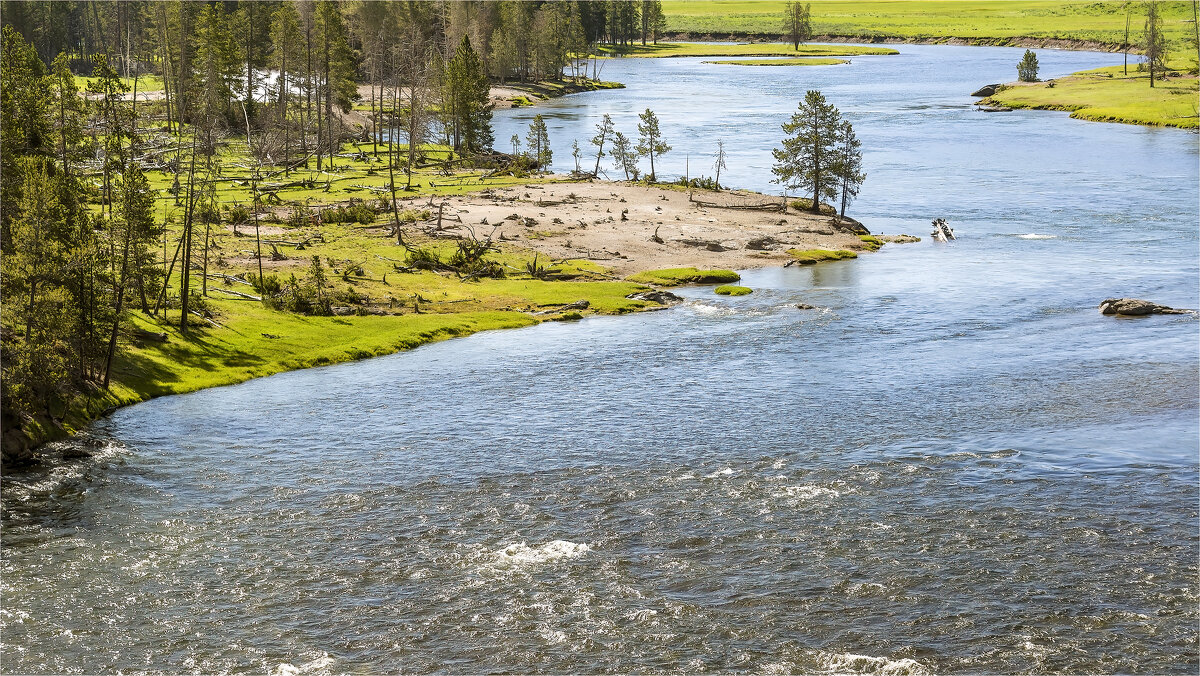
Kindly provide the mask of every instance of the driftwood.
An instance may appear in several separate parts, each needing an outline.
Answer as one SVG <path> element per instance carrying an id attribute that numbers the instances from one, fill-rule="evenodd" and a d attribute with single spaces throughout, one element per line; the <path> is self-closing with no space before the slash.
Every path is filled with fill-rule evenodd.
<path id="1" fill-rule="evenodd" d="M 207 273 L 207 277 L 211 278 L 222 279 L 228 282 L 244 284 L 250 286 L 254 285 L 243 278 L 219 273 Z"/>
<path id="2" fill-rule="evenodd" d="M 236 291 L 214 287 L 209 291 L 214 291 L 256 301 L 262 301 L 261 297 Z"/>

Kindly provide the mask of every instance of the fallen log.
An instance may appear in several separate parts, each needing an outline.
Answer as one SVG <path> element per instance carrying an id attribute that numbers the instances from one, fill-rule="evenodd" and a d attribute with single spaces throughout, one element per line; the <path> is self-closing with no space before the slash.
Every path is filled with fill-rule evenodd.
<path id="1" fill-rule="evenodd" d="M 209 290 L 256 301 L 262 301 L 261 297 L 236 291 L 213 287 Z"/>

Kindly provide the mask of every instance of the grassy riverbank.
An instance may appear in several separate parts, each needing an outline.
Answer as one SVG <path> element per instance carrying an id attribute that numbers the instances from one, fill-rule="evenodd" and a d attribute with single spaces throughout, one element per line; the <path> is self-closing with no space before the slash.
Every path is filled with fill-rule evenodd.
<path id="1" fill-rule="evenodd" d="M 1049 82 L 1012 83 L 979 103 L 986 105 L 1034 109 L 1070 111 L 1071 117 L 1086 120 L 1196 129 L 1200 126 L 1198 111 L 1200 92 L 1196 75 L 1176 75 L 1165 78 L 1156 77 L 1155 88 L 1149 87 L 1149 74 L 1131 67 L 1126 75 L 1123 65 L 1078 72 Z"/>
<path id="2" fill-rule="evenodd" d="M 814 0 L 811 4 L 812 26 L 815 36 L 865 40 L 892 39 L 911 41 L 935 41 L 956 39 L 975 44 L 1019 44 L 1021 38 L 1073 41 L 1111 47 L 1125 42 L 1125 10 L 1121 2 L 1095 2 L 1088 0 L 917 0 L 902 2 L 883 0 Z M 684 0 L 669 0 L 662 2 L 668 32 L 687 35 L 778 36 L 782 33 L 783 1 L 733 1 L 691 2 Z M 1191 31 L 1192 10 L 1188 2 L 1160 2 L 1166 34 L 1170 41 L 1183 41 Z M 1133 26 L 1139 36 L 1144 9 L 1135 6 Z"/>
<path id="3" fill-rule="evenodd" d="M 785 57 L 829 57 L 879 55 L 895 55 L 900 53 L 891 48 L 848 45 L 833 45 L 801 44 L 797 50 L 791 44 L 775 43 L 729 44 L 701 43 L 664 43 L 643 45 L 635 44 L 622 46 L 600 45 L 597 51 L 600 56 L 611 57 L 659 58 L 676 57 L 720 57 L 729 56 L 762 57 L 780 56 Z"/>
<path id="4" fill-rule="evenodd" d="M 707 61 L 703 63 L 721 65 L 762 66 L 815 66 L 849 64 L 848 60 L 831 58 L 778 58 L 774 59 L 756 59 Z"/>
<path id="5" fill-rule="evenodd" d="M 250 209 L 253 162 L 243 138 L 226 142 L 208 179 L 219 220 L 195 225 L 189 329 L 180 330 L 179 265 L 175 265 L 161 312 L 146 312 L 136 297 L 122 327 L 110 391 L 67 394 L 33 419 L 4 428 L 4 464 L 31 460 L 27 450 L 82 428 L 105 410 L 160 396 L 231 384 L 284 371 L 361 359 L 484 330 L 520 327 L 595 314 L 622 314 L 662 306 L 658 302 L 627 297 L 650 286 L 737 281 L 735 272 L 692 268 L 639 276 L 633 272 L 684 265 L 718 268 L 781 264 L 788 255 L 749 248 L 730 239 L 776 233 L 820 217 L 789 213 L 793 226 L 781 225 L 779 212 L 731 211 L 718 222 L 684 193 L 642 183 L 577 182 L 562 178 L 458 167 L 445 148 L 424 147 L 427 165 L 413 173 L 411 191 L 399 191 L 396 214 L 391 207 L 385 145 L 349 143 L 318 171 L 314 160 L 286 175 L 276 174 L 257 183 L 265 202 L 256 226 Z M 156 194 L 154 214 L 167 228 L 155 255 L 166 269 L 182 233 L 185 197 L 170 193 L 175 174 L 151 169 L 146 174 Z M 472 244 L 484 248 L 483 274 L 466 273 L 456 260 Z M 263 274 L 279 283 L 270 306 L 258 300 L 262 289 L 254 285 L 261 246 Z M 859 244 L 852 234 L 801 236 L 811 246 Z M 181 143 L 160 132 L 147 134 L 147 146 L 171 148 Z M 286 303 L 302 295 L 325 312 L 300 312 Z M 666 241 L 652 241 L 666 219 L 672 223 Z M 707 249 L 709 240 L 725 242 L 734 248 Z M 400 220 L 403 242 L 396 236 L 395 221 Z M 749 198 L 740 193 L 729 196 L 735 203 Z M 153 308 L 157 288 L 146 294 Z"/>

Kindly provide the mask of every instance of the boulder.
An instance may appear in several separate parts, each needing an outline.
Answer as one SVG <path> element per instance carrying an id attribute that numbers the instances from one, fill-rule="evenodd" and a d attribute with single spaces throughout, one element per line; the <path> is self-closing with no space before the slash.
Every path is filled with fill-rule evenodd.
<path id="1" fill-rule="evenodd" d="M 971 94 L 971 96 L 980 97 L 986 97 L 994 95 L 1000 85 L 999 83 L 993 84 L 986 85 Z"/>
<path id="2" fill-rule="evenodd" d="M 1134 316 L 1144 316 L 1152 314 L 1188 314 L 1191 310 L 1173 308 L 1157 304 L 1147 300 L 1127 298 L 1107 299 L 1099 304 L 1099 309 L 1102 314 L 1109 315 Z"/>
<path id="3" fill-rule="evenodd" d="M 816 310 L 821 308 L 808 304 L 803 303 L 799 303 L 794 306 L 798 309 L 803 310 Z"/>
<path id="4" fill-rule="evenodd" d="M 638 292 L 626 296 L 627 299 L 668 304 L 674 302 L 683 301 L 682 297 L 668 291 L 656 290 L 650 290 L 646 291 Z"/>

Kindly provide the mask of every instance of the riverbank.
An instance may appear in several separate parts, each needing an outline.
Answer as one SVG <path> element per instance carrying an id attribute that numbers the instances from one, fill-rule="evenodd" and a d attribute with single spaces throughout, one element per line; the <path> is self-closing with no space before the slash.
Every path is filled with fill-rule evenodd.
<path id="1" fill-rule="evenodd" d="M 490 101 L 496 110 L 534 105 L 539 102 L 572 94 L 611 89 L 620 89 L 625 87 L 624 83 L 588 79 L 554 81 L 550 80 L 525 83 L 493 84 L 490 89 Z"/>
<path id="2" fill-rule="evenodd" d="M 198 313 L 187 332 L 179 330 L 178 302 L 157 317 L 135 309 L 124 326 L 110 392 L 77 393 L 18 425 L 5 421 L 3 466 L 37 462 L 39 445 L 74 433 L 108 410 L 161 396 L 232 384 L 285 371 L 379 356 L 485 330 L 513 328 L 595 314 L 621 314 L 664 307 L 661 303 L 632 296 L 652 288 L 627 277 L 661 268 L 744 269 L 784 264 L 796 258 L 788 250 L 868 250 L 872 244 L 830 224 L 829 217 L 779 209 L 780 199 L 743 191 L 684 191 L 680 186 L 573 180 L 559 175 L 528 180 L 461 170 L 447 177 L 426 169 L 414 181 L 418 191 L 401 200 L 403 244 L 394 234 L 395 215 L 372 195 L 372 183 L 382 180 L 367 152 L 370 144 L 350 144 L 324 189 L 306 184 L 275 188 L 283 204 L 262 215 L 263 271 L 287 285 L 319 284 L 319 293 L 329 300 L 332 316 L 305 315 L 264 307 L 249 281 L 259 266 L 252 224 L 223 224 L 211 232 L 212 249 L 220 253 L 208 262 L 208 278 L 197 269 Z M 484 245 L 487 274 L 466 274 L 452 265 L 467 243 Z M 246 202 L 245 186 L 234 175 L 218 195 L 225 208 Z M 169 225 L 168 240 L 178 235 L 172 196 L 166 194 L 155 207 Z M 334 215 L 354 210 L 367 222 L 333 222 Z"/>
<path id="3" fill-rule="evenodd" d="M 1125 41 L 1126 13 L 1122 3 L 1087 2 L 1080 0 L 974 0 L 970 1 L 918 0 L 895 2 L 880 0 L 819 0 L 811 3 L 812 41 L 893 42 L 1037 47 L 1042 48 L 1119 50 Z M 760 2 L 693 2 L 669 0 L 662 3 L 668 35 L 690 39 L 782 39 L 781 30 L 786 3 L 781 0 Z M 1188 3 L 1160 3 L 1166 37 L 1171 42 L 1184 41 L 1192 32 L 1192 9 Z M 1144 21 L 1144 9 L 1134 7 L 1133 20 L 1137 36 Z"/>
<path id="4" fill-rule="evenodd" d="M 1197 98 L 1200 94 L 1197 77 L 1173 71 L 1168 77 L 1156 76 L 1155 87 L 1149 87 L 1149 73 L 1132 68 L 1126 73 L 1122 65 L 1079 72 L 1044 82 L 1013 82 L 1004 85 L 993 94 L 979 101 L 979 105 L 993 107 L 1069 111 L 1072 118 L 1104 122 L 1114 122 L 1152 126 L 1169 126 L 1195 130 L 1200 126 L 1200 119 L 1197 115 Z"/>

